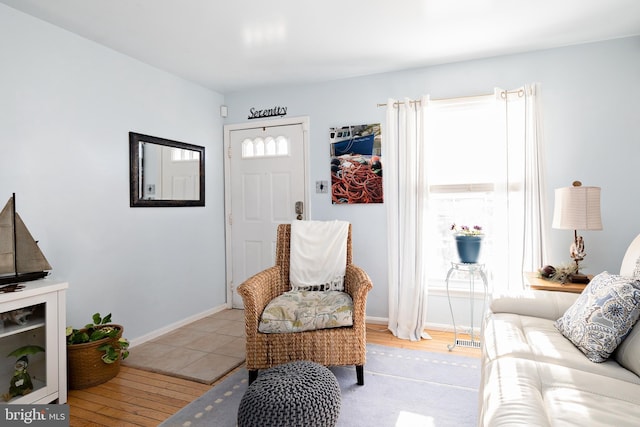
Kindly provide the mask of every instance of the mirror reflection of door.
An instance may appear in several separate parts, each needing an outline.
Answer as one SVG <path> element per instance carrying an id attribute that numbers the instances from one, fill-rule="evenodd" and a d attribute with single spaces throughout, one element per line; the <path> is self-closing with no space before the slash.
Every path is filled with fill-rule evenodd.
<path id="1" fill-rule="evenodd" d="M 199 153 L 194 151 L 169 147 L 163 147 L 162 152 L 162 198 L 166 200 L 197 200 L 199 196 Z"/>
<path id="2" fill-rule="evenodd" d="M 200 153 L 196 151 L 160 145 L 147 142 L 141 142 L 142 150 L 142 195 L 145 200 L 197 200 L 199 196 L 199 179 Z"/>

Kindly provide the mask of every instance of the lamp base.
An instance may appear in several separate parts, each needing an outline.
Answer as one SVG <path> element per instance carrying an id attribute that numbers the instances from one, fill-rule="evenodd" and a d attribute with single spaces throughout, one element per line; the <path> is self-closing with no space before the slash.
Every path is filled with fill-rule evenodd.
<path id="1" fill-rule="evenodd" d="M 568 281 L 572 283 L 581 283 L 588 284 L 590 280 L 588 276 L 583 274 L 581 274 L 575 273 L 577 274 L 573 274 L 569 275 Z"/>

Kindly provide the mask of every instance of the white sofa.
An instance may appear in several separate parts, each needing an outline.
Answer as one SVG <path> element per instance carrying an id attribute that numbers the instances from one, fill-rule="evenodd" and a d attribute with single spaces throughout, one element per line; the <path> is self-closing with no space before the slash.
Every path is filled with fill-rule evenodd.
<path id="1" fill-rule="evenodd" d="M 570 293 L 532 290 L 516 294 L 495 295 L 492 299 L 484 324 L 482 355 L 482 373 L 479 397 L 480 408 L 478 426 L 640 426 L 640 322 L 638 322 L 610 358 L 603 363 L 594 363 L 556 329 L 554 322 L 563 315 L 580 295 Z M 640 235 L 628 249 L 622 264 L 620 275 L 629 276 L 633 274 L 640 251 Z"/>

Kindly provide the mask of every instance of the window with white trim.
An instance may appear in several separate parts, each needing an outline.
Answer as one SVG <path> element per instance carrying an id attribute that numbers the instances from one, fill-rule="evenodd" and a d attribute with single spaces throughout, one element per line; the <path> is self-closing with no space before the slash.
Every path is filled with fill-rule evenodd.
<path id="1" fill-rule="evenodd" d="M 497 102 L 494 95 L 430 102 L 427 117 L 427 141 L 430 159 L 427 168 L 429 188 L 429 204 L 432 220 L 430 252 L 427 261 L 430 287 L 444 287 L 446 276 L 452 262 L 458 261 L 451 225 L 481 226 L 484 232 L 480 262 L 485 264 L 489 277 L 494 280 L 506 280 L 506 267 L 509 257 L 509 245 L 517 244 L 518 237 L 508 233 L 508 221 L 522 221 L 508 206 L 508 192 L 521 189 L 521 185 L 512 175 L 510 170 L 523 153 L 523 147 L 508 147 L 507 129 L 503 102 Z M 468 289 L 469 283 L 466 275 L 450 279 L 450 288 Z"/>

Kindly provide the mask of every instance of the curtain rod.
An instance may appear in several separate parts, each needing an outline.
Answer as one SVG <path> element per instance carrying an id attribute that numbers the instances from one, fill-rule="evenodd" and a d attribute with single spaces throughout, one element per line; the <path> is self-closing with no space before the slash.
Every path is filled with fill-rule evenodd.
<path id="1" fill-rule="evenodd" d="M 443 101 L 464 99 L 480 97 L 494 95 L 494 93 L 487 93 L 489 94 L 477 95 L 472 95 L 456 97 L 448 98 L 442 98 L 434 99 L 431 101 Z M 518 94 L 519 97 L 524 96 L 524 88 L 519 89 L 510 91 L 501 91 L 500 93 L 503 100 L 507 94 L 514 94 L 512 93 Z M 409 100 L 409 104 L 419 104 L 422 102 L 419 100 Z M 393 106 L 397 106 L 406 103 L 403 101 L 396 101 Z M 376 107 L 382 107 L 387 106 L 387 103 L 378 103 Z"/>

